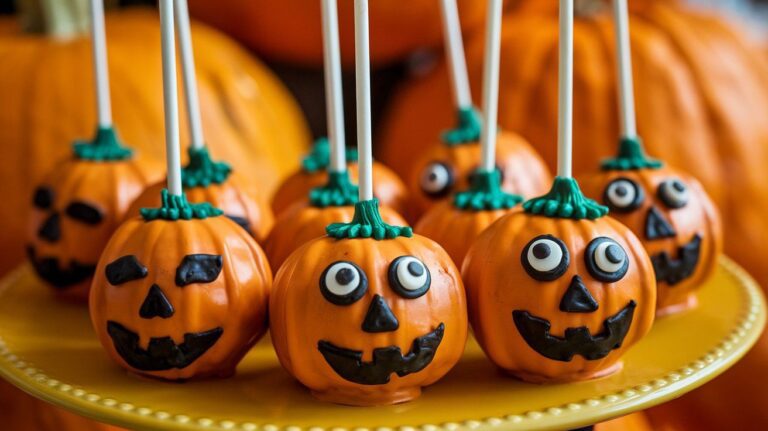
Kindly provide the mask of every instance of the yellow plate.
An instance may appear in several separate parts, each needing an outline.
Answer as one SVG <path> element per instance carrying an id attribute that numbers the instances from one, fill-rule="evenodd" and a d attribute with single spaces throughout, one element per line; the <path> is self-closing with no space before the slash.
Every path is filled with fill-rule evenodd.
<path id="1" fill-rule="evenodd" d="M 567 429 L 591 424 L 664 402 L 700 386 L 733 365 L 755 343 L 765 323 L 765 302 L 757 285 L 742 269 L 724 257 L 713 279 L 702 289 L 699 308 L 685 314 L 659 320 L 649 335 L 626 354 L 624 371 L 606 378 L 577 384 L 536 386 L 501 376 L 487 360 L 472 340 L 463 359 L 447 377 L 425 391 L 419 400 L 401 405 L 371 408 L 344 407 L 319 402 L 279 367 L 268 340 L 261 341 L 244 360 L 233 379 L 170 383 L 140 378 L 125 372 L 107 359 L 93 333 L 86 308 L 55 302 L 48 291 L 36 281 L 28 268 L 23 267 L 0 283 L 0 375 L 34 396 L 95 419 L 131 428 L 172 430 L 223 429 L 272 431 L 397 429 L 418 431 L 507 429 L 512 430 Z"/>

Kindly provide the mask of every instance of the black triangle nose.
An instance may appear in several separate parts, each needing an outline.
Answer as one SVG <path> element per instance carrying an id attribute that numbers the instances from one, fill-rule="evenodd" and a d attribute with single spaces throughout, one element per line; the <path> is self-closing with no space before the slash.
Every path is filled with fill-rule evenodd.
<path id="1" fill-rule="evenodd" d="M 398 329 L 399 323 L 384 299 L 379 295 L 375 295 L 370 305 L 362 326 L 363 331 L 371 333 L 388 332 L 394 331 Z"/>
<path id="2" fill-rule="evenodd" d="M 44 222 L 38 231 L 38 236 L 42 239 L 48 242 L 55 242 L 59 240 L 61 236 L 60 217 L 58 213 L 54 211 Z"/>
<path id="3" fill-rule="evenodd" d="M 674 229 L 665 218 L 661 212 L 653 205 L 649 210 L 647 214 L 645 230 L 645 235 L 647 239 L 651 240 L 665 238 L 675 237 L 676 233 Z"/>
<path id="4" fill-rule="evenodd" d="M 562 298 L 559 307 L 561 311 L 572 313 L 590 313 L 596 311 L 598 308 L 598 304 L 584 284 L 580 276 L 577 275 L 573 277 L 569 287 Z"/>
<path id="5" fill-rule="evenodd" d="M 159 317 L 164 319 L 171 317 L 174 313 L 174 309 L 171 303 L 157 284 L 153 284 L 150 289 L 139 311 L 140 318 L 151 319 L 155 317 Z"/>

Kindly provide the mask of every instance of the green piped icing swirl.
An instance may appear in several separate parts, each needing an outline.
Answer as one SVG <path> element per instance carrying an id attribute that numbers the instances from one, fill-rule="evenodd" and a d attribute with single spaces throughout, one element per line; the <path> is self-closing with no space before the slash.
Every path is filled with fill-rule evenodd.
<path id="1" fill-rule="evenodd" d="M 618 155 L 614 158 L 608 159 L 602 162 L 601 167 L 604 170 L 623 170 L 652 169 L 657 169 L 663 166 L 662 162 L 648 157 L 645 152 L 642 144 L 642 140 L 637 136 L 632 138 L 622 138 L 620 142 Z"/>
<path id="2" fill-rule="evenodd" d="M 457 113 L 458 115 L 458 123 L 456 128 L 445 131 L 442 135 L 442 139 L 445 144 L 449 146 L 454 146 L 479 141 L 481 133 L 481 119 L 479 113 L 473 106 L 469 108 L 460 108 Z"/>
<path id="3" fill-rule="evenodd" d="M 223 211 L 215 207 L 209 203 L 190 204 L 183 192 L 180 196 L 170 194 L 166 188 L 161 191 L 161 208 L 140 208 L 140 214 L 146 221 L 161 220 L 175 221 L 180 220 L 203 219 L 222 215 Z"/>
<path id="4" fill-rule="evenodd" d="M 372 238 L 378 240 L 391 239 L 399 237 L 413 237 L 413 231 L 411 227 L 393 226 L 385 223 L 382 219 L 379 210 L 379 203 L 377 199 L 366 200 L 355 204 L 355 210 L 353 218 L 350 223 L 334 223 L 326 227 L 326 231 L 329 236 L 338 239 Z"/>
<path id="5" fill-rule="evenodd" d="M 117 135 L 116 130 L 112 127 L 98 127 L 93 139 L 89 141 L 80 140 L 75 142 L 72 147 L 76 157 L 82 160 L 95 161 L 120 161 L 132 158 L 133 154 L 133 150 L 122 145 Z"/>
<path id="6" fill-rule="evenodd" d="M 309 198 L 311 205 L 321 208 L 332 206 L 343 206 L 354 205 L 358 200 L 358 186 L 351 182 L 348 171 L 337 172 L 328 171 L 328 182 L 323 186 L 314 188 L 310 191 Z"/>
<path id="7" fill-rule="evenodd" d="M 303 159 L 301 164 L 303 172 L 312 173 L 326 169 L 330 164 L 330 159 L 331 153 L 329 140 L 325 137 L 321 137 L 315 141 L 310 152 Z M 345 148 L 345 157 L 348 162 L 356 162 L 358 158 L 357 148 Z"/>
<path id="8" fill-rule="evenodd" d="M 511 208 L 523 201 L 521 196 L 504 192 L 501 188 L 501 174 L 497 169 L 490 172 L 478 170 L 471 177 L 471 184 L 469 190 L 462 192 L 456 194 L 454 198 L 454 206 L 460 209 L 477 211 L 507 209 Z"/>
<path id="9" fill-rule="evenodd" d="M 225 162 L 217 162 L 212 160 L 207 148 L 203 148 L 197 149 L 190 147 L 188 151 L 189 158 L 189 162 L 182 170 L 181 174 L 183 187 L 187 188 L 198 187 L 206 187 L 212 184 L 221 184 L 227 180 L 232 170 L 229 164 Z"/>
<path id="10" fill-rule="evenodd" d="M 593 200 L 585 197 L 581 191 L 575 179 L 571 178 L 556 177 L 550 191 L 543 196 L 531 199 L 527 201 L 523 204 L 523 208 L 527 213 L 540 215 L 556 218 L 565 218 L 577 220 L 584 219 L 595 220 L 608 214 L 608 208 L 599 204 Z"/>

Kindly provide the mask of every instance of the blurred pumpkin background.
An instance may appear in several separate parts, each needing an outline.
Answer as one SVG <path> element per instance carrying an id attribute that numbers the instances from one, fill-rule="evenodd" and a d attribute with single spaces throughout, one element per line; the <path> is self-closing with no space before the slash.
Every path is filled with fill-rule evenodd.
<path id="1" fill-rule="evenodd" d="M 630 0 L 638 124 L 650 152 L 697 176 L 721 208 L 726 228 L 726 253 L 746 267 L 764 287 L 768 282 L 768 162 L 768 0 Z M 191 13 L 197 21 L 193 28 L 204 125 L 212 152 L 245 173 L 268 194 L 297 167 L 312 139 L 326 135 L 319 0 L 189 0 Z M 65 16 L 68 9 L 86 6 L 82 0 L 0 0 L 0 79 L 0 193 L 3 197 L 0 273 L 6 273 L 22 261 L 27 202 L 41 175 L 68 152 L 71 139 L 90 136 L 94 117 L 90 47 L 77 16 Z M 411 160 L 454 121 L 451 94 L 443 59 L 438 0 L 371 0 L 372 83 L 376 157 L 407 179 Z M 528 139 L 553 169 L 555 160 L 557 65 L 557 3 L 553 0 L 507 0 L 505 5 L 499 122 Z M 163 131 L 158 22 L 152 0 L 108 0 L 107 28 L 115 121 L 125 141 L 145 154 L 163 160 Z M 610 0 L 576 0 L 575 79 L 575 174 L 595 168 L 599 160 L 613 153 L 618 127 Z M 768 430 L 768 336 L 736 367 L 691 394 L 606 429 L 719 430 Z M 0 381 L 0 417 L 9 419 L 2 429 L 107 429 L 28 398 Z M 475 100 L 479 101 L 485 0 L 458 0 Z M 342 56 L 347 67 L 353 59 L 352 0 L 339 0 Z M 347 136 L 354 136 L 354 76 L 350 67 L 344 75 Z M 182 142 L 186 142 L 186 126 L 182 125 Z"/>

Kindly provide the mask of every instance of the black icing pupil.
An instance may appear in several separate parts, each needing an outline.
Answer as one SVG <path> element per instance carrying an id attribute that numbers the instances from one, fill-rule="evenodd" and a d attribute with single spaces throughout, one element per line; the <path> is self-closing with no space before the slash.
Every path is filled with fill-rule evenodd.
<path id="1" fill-rule="evenodd" d="M 407 267 L 408 270 L 411 275 L 418 277 L 424 274 L 424 270 L 423 266 L 416 262 L 410 262 Z"/>
<path id="2" fill-rule="evenodd" d="M 673 181 L 672 186 L 676 191 L 681 193 L 685 191 L 685 187 L 681 182 L 677 181 Z"/>
<path id="3" fill-rule="evenodd" d="M 623 262 L 625 258 L 625 254 L 621 247 L 615 245 L 611 245 L 606 248 L 605 253 L 605 258 L 612 263 L 617 264 Z"/>
<path id="4" fill-rule="evenodd" d="M 335 278 L 337 282 L 341 285 L 347 285 L 354 280 L 354 274 L 352 270 L 348 268 L 341 268 L 336 274 Z"/>
<path id="5" fill-rule="evenodd" d="M 628 195 L 629 192 L 626 186 L 622 185 L 620 185 L 616 187 L 615 191 L 616 195 L 620 197 L 624 197 Z"/>
<path id="6" fill-rule="evenodd" d="M 534 245 L 532 250 L 534 257 L 540 260 L 548 258 L 550 256 L 551 252 L 549 245 L 543 243 L 539 243 Z"/>
<path id="7" fill-rule="evenodd" d="M 429 181 L 431 181 L 433 182 L 437 180 L 437 174 L 435 172 L 431 172 L 428 177 Z"/>

